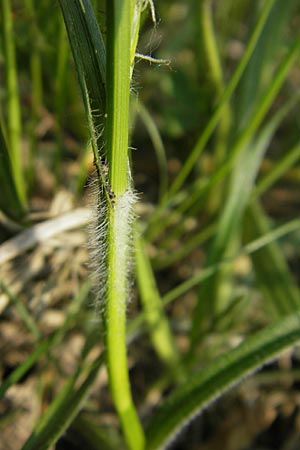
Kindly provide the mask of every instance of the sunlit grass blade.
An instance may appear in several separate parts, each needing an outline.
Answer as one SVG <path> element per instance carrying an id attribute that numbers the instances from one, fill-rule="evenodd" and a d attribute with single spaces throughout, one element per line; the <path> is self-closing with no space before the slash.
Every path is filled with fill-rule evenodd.
<path id="1" fill-rule="evenodd" d="M 238 384 L 241 380 L 255 371 L 271 360 L 281 351 L 300 341 L 300 318 L 298 312 L 266 328 L 252 337 L 246 338 L 242 344 L 216 359 L 207 367 L 170 395 L 154 415 L 146 430 L 147 444 L 147 450 L 162 449 L 176 436 L 189 421 L 212 403 L 217 398 Z"/>

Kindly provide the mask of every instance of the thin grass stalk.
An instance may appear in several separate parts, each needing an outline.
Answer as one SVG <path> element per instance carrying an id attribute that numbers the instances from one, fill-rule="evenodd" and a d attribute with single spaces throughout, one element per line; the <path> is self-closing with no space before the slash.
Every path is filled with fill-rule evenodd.
<path id="1" fill-rule="evenodd" d="M 204 0 L 201 5 L 200 16 L 202 33 L 206 56 L 208 63 L 210 77 L 218 98 L 219 96 L 220 99 L 225 89 L 223 71 L 216 39 L 216 35 L 213 22 L 212 9 L 212 0 Z M 227 148 L 228 136 L 231 125 L 231 118 L 232 114 L 229 102 L 223 106 L 224 108 L 220 120 L 217 132 L 214 154 L 214 162 L 215 166 L 220 165 L 225 157 Z M 222 196 L 222 189 L 220 186 L 218 190 L 213 190 L 211 196 L 212 208 L 217 208 Z"/>
<path id="2" fill-rule="evenodd" d="M 107 0 L 107 105 L 105 133 L 106 139 L 106 154 L 109 171 L 108 175 L 110 200 L 108 208 L 107 241 L 107 278 L 105 308 L 104 316 L 105 324 L 106 357 L 109 376 L 109 382 L 114 403 L 120 419 L 127 444 L 130 449 L 139 450 L 144 448 L 144 434 L 135 408 L 132 399 L 127 362 L 126 335 L 126 308 L 128 292 L 128 268 L 132 221 L 132 210 L 135 197 L 131 187 L 128 159 L 130 79 L 131 75 L 131 31 L 132 9 L 133 3 L 129 0 Z"/>
<path id="3" fill-rule="evenodd" d="M 15 47 L 15 42 L 12 17 L 11 4 L 10 0 L 2 0 L 3 33 L 4 41 L 4 47 L 6 78 L 7 104 L 8 126 L 8 131 L 7 135 L 9 144 L 9 149 L 13 173 L 17 192 L 21 204 L 24 208 L 26 204 L 26 199 L 25 184 L 22 169 L 21 144 L 21 121 L 20 104 L 17 74 Z"/>

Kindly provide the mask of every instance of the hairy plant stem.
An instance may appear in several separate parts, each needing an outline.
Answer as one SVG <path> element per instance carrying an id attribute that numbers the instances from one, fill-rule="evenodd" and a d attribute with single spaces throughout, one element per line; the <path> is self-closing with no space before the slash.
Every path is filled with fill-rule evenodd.
<path id="1" fill-rule="evenodd" d="M 126 304 L 128 291 L 127 284 L 128 263 L 131 233 L 131 220 L 134 195 L 130 187 L 130 180 L 128 168 L 129 97 L 130 93 L 131 45 L 131 23 L 133 2 L 129 0 L 107 0 L 107 88 L 106 133 L 106 154 L 109 172 L 108 177 L 110 201 L 108 210 L 107 245 L 107 280 L 105 310 L 104 314 L 106 333 L 106 355 L 110 386 L 114 403 L 120 418 L 126 441 L 130 449 L 139 450 L 144 448 L 144 434 L 132 400 L 127 363 L 126 338 Z"/>

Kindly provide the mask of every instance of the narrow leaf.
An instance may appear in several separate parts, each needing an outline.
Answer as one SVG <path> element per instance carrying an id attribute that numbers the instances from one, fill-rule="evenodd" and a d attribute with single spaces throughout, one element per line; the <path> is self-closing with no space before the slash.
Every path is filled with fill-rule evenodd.
<path id="1" fill-rule="evenodd" d="M 167 399 L 154 415 L 146 430 L 147 442 L 147 450 L 162 449 L 176 436 L 189 421 L 220 396 L 240 382 L 244 378 L 260 368 L 266 363 L 271 360 L 281 351 L 295 344 L 300 338 L 300 314 L 296 313 L 283 320 L 268 327 L 254 336 L 248 338 L 240 345 L 218 358 L 173 393 Z"/>
<path id="2" fill-rule="evenodd" d="M 106 55 L 104 43 L 91 4 L 89 0 L 59 0 L 68 34 L 71 47 L 76 67 L 83 98 L 93 146 L 95 161 L 99 170 L 101 166 L 99 153 L 102 147 L 101 134 L 102 131 L 99 126 L 101 122 L 100 117 L 105 115 L 106 92 L 105 94 L 106 66 Z"/>

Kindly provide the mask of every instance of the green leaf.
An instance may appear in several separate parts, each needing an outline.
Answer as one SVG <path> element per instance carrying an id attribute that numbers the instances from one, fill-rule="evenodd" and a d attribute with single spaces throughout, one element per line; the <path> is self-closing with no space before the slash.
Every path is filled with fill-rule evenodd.
<path id="1" fill-rule="evenodd" d="M 260 368 L 266 363 L 271 360 L 281 351 L 295 344 L 300 338 L 300 313 L 296 313 L 270 326 L 251 337 L 246 339 L 243 343 L 214 360 L 210 365 L 188 381 L 169 396 L 154 415 L 146 430 L 147 444 L 147 450 L 156 450 L 165 447 L 182 429 L 189 421 L 224 393 L 235 386 L 244 378 Z"/>
<path id="2" fill-rule="evenodd" d="M 1 125 L 0 128 L 0 174 L 1 186 L 0 205 L 0 209 L 8 216 L 13 219 L 19 219 L 24 215 L 25 211 L 23 207 L 18 194 L 14 176 L 8 151 L 5 139 L 3 133 Z"/>

